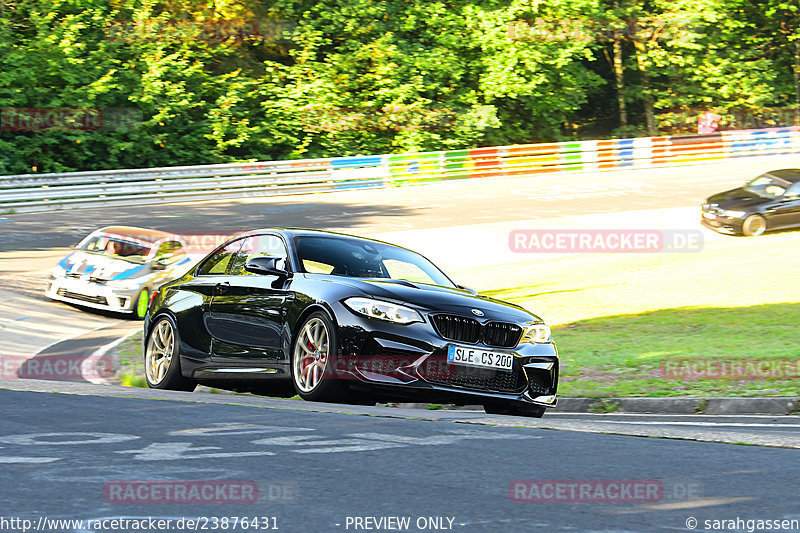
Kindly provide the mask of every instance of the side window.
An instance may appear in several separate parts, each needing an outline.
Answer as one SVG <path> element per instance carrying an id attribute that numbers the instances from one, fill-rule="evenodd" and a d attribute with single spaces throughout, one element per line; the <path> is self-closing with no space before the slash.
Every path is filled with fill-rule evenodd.
<path id="1" fill-rule="evenodd" d="M 285 263 L 287 255 L 286 247 L 280 237 L 273 235 L 258 235 L 246 238 L 234 262 L 231 275 L 255 275 L 245 270 L 246 261 L 254 257 L 260 257 L 265 256 L 282 258 L 283 262 L 278 262 L 279 267 L 285 267 Z"/>
<path id="2" fill-rule="evenodd" d="M 242 245 L 243 239 L 239 239 L 230 243 L 220 250 L 215 253 L 204 261 L 197 272 L 198 275 L 222 275 L 226 274 L 231 263 L 236 254 Z"/>
<path id="3" fill-rule="evenodd" d="M 800 182 L 796 182 L 789 187 L 784 194 L 784 196 L 789 197 L 800 197 Z"/>
<path id="4" fill-rule="evenodd" d="M 176 241 L 166 241 L 160 245 L 156 253 L 155 257 L 160 258 L 173 255 L 182 253 L 182 246 L 180 242 Z"/>

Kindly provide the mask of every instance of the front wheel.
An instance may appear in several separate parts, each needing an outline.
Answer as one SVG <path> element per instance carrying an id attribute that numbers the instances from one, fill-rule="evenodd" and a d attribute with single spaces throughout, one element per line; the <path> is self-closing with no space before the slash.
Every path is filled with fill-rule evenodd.
<path id="1" fill-rule="evenodd" d="M 176 325 L 172 318 L 167 315 L 157 318 L 150 332 L 147 342 L 144 356 L 145 376 L 149 388 L 185 391 L 193 391 L 196 387 L 196 382 L 185 377 L 181 374 L 180 361 L 180 345 Z"/>
<path id="2" fill-rule="evenodd" d="M 746 236 L 758 236 L 763 234 L 766 230 L 767 225 L 765 219 L 760 215 L 755 214 L 747 217 L 742 224 L 742 233 Z"/>
<path id="3" fill-rule="evenodd" d="M 335 330 L 332 322 L 324 312 L 319 311 L 311 314 L 303 323 L 297 332 L 293 346 L 291 370 L 294 386 L 299 396 L 305 400 L 314 401 L 340 402 L 347 399 L 349 390 L 345 383 L 336 376 L 333 371 L 333 362 L 337 349 Z"/>
<path id="4" fill-rule="evenodd" d="M 136 299 L 135 304 L 133 309 L 134 315 L 137 319 L 142 320 L 145 316 L 147 312 L 149 304 L 150 293 L 147 288 L 143 288 L 139 293 Z"/>

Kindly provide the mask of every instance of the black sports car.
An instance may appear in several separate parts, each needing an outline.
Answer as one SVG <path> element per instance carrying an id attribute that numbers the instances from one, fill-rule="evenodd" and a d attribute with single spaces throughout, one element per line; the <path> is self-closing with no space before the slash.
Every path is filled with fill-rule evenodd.
<path id="1" fill-rule="evenodd" d="M 483 404 L 487 412 L 541 417 L 546 407 L 555 406 L 559 358 L 548 327 L 536 316 L 519 306 L 477 295 L 474 291 L 458 286 L 426 258 L 409 250 L 378 241 L 321 231 L 290 229 L 263 229 L 236 236 L 211 253 L 187 274 L 155 291 L 144 324 L 144 356 L 147 384 L 155 388 L 193 390 L 197 383 L 258 383 L 265 393 L 282 394 L 289 388 L 306 400 L 374 403 L 378 399 L 412 398 L 419 401 Z"/>
<path id="2" fill-rule="evenodd" d="M 760 235 L 769 230 L 800 227 L 800 169 L 784 169 L 771 171 L 761 175 L 750 181 L 742 187 L 716 194 L 708 198 L 702 208 L 702 224 L 716 232 L 752 236 Z"/>

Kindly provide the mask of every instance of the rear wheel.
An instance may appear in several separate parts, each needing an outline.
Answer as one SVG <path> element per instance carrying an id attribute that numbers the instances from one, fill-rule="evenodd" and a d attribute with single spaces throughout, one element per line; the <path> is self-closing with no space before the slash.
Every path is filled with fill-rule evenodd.
<path id="1" fill-rule="evenodd" d="M 484 409 L 487 414 L 494 414 L 532 417 L 536 418 L 540 418 L 544 415 L 546 408 L 534 405 L 521 405 L 502 403 L 484 403 Z"/>
<path id="2" fill-rule="evenodd" d="M 349 390 L 346 384 L 337 378 L 333 372 L 333 358 L 337 352 L 335 329 L 331 321 L 324 312 L 319 311 L 311 314 L 300 327 L 293 343 L 291 370 L 294 386 L 298 394 L 305 400 L 337 402 L 346 401 L 349 395 Z"/>
<path id="3" fill-rule="evenodd" d="M 766 220 L 760 215 L 755 214 L 747 217 L 744 221 L 742 227 L 742 233 L 746 236 L 758 236 L 762 234 L 766 231 Z"/>
<path id="4" fill-rule="evenodd" d="M 160 389 L 188 391 L 193 391 L 196 386 L 196 382 L 181 375 L 180 363 L 180 344 L 176 326 L 172 318 L 167 315 L 162 315 L 155 322 L 150 332 L 147 342 L 144 356 L 145 374 L 148 387 Z"/>

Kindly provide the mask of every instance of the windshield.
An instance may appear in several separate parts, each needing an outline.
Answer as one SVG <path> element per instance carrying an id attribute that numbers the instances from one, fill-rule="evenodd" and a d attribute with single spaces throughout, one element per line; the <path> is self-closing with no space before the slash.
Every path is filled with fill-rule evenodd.
<path id="1" fill-rule="evenodd" d="M 787 181 L 770 174 L 764 174 L 757 177 L 746 184 L 745 189 L 760 196 L 767 198 L 776 198 L 783 195 L 786 190 L 791 184 Z"/>
<path id="2" fill-rule="evenodd" d="M 362 278 L 377 278 L 399 280 L 450 287 L 455 286 L 436 266 L 419 254 L 397 247 L 376 242 L 344 237 L 310 236 L 295 237 L 295 242 L 301 265 L 305 272 Z"/>
<path id="3" fill-rule="evenodd" d="M 151 253 L 151 248 L 132 242 L 126 240 L 122 237 L 105 235 L 94 235 L 89 238 L 80 244 L 76 249 L 81 251 L 105 255 L 115 259 L 119 259 L 139 263 L 144 263 L 145 259 Z"/>

